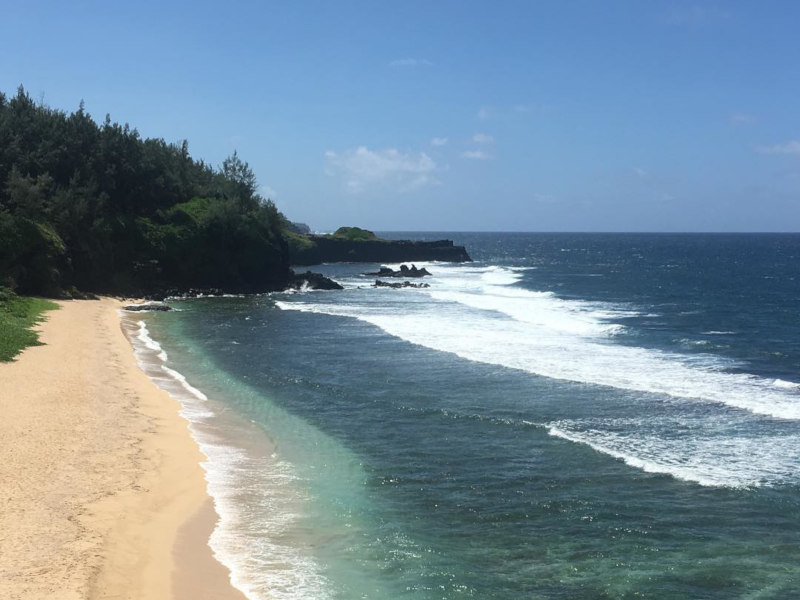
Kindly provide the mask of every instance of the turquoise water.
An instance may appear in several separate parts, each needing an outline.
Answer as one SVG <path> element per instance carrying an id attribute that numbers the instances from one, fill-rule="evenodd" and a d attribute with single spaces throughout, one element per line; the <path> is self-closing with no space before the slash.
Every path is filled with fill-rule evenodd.
<path id="1" fill-rule="evenodd" d="M 800 236 L 462 234 L 454 239 L 466 245 L 476 262 L 468 265 L 426 264 L 433 275 L 426 290 L 376 290 L 362 274 L 376 265 L 329 265 L 318 268 L 345 283 L 345 291 L 177 301 L 178 312 L 146 316 L 148 333 L 167 351 L 166 363 L 153 347 L 140 357 L 157 374 L 163 365 L 185 376 L 198 395 L 173 377 L 164 379 L 181 398 L 208 458 L 208 477 L 222 520 L 210 543 L 221 560 L 232 567 L 235 583 L 254 598 L 526 598 L 792 598 L 800 591 L 800 319 L 796 310 Z"/>

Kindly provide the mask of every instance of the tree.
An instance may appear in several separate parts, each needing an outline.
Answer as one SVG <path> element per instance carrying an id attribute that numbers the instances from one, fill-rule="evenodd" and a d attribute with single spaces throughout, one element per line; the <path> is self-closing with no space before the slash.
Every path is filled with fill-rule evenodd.
<path id="1" fill-rule="evenodd" d="M 145 293 L 162 288 L 208 286 L 242 290 L 276 288 L 289 277 L 288 252 L 281 233 L 286 221 L 271 201 L 260 198 L 255 173 L 235 152 L 217 169 L 190 157 L 186 140 L 172 145 L 159 138 L 143 140 L 135 129 L 111 121 L 110 115 L 99 126 L 86 111 L 83 102 L 71 115 L 33 102 L 21 86 L 13 98 L 0 94 L 0 284 L 16 285 L 27 293 L 56 294 L 75 285 L 88 292 Z"/>
<path id="2" fill-rule="evenodd" d="M 256 176 L 250 168 L 247 162 L 242 161 L 235 150 L 234 153 L 223 161 L 222 172 L 226 179 L 233 185 L 234 193 L 243 208 L 254 208 L 262 201 L 257 192 L 258 186 Z"/>

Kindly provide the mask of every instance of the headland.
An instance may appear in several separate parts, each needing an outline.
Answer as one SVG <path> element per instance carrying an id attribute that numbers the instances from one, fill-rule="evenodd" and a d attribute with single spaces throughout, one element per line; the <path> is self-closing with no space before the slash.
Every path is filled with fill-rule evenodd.
<path id="1" fill-rule="evenodd" d="M 452 240 L 423 241 L 399 240 L 389 240 L 380 238 L 370 231 L 356 227 L 343 227 L 329 235 L 301 234 L 288 234 L 290 262 L 295 265 L 310 265 L 339 262 L 394 263 L 418 261 L 472 262 L 464 246 L 455 246 Z"/>

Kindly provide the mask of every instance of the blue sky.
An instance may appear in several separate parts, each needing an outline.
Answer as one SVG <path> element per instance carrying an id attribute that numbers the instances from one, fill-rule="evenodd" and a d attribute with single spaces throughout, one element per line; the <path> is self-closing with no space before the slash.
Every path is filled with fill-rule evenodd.
<path id="1" fill-rule="evenodd" d="M 346 224 L 382 230 L 619 231 L 799 231 L 800 220 L 800 3 L 788 1 L 736 2 L 627 1 L 419 2 L 40 2 L 32 0 L 4 5 L 0 14 L 0 90 L 12 95 L 19 84 L 50 106 L 71 111 L 83 100 L 93 117 L 128 122 L 144 136 L 188 141 L 192 155 L 217 165 L 235 149 L 252 166 L 264 190 L 290 218 L 324 231 Z"/>

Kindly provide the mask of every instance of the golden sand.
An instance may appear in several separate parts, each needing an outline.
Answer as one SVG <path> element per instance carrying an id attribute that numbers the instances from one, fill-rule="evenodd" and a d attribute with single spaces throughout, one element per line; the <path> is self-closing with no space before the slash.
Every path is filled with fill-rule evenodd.
<path id="1" fill-rule="evenodd" d="M 54 599 L 244 599 L 242 594 L 230 586 L 227 570 L 214 560 L 207 541 L 216 519 L 199 464 L 203 457 L 178 412 L 179 404 L 153 384 L 138 367 L 130 345 L 121 330 L 117 300 L 59 302 L 61 309 L 47 313 L 47 321 L 40 326 L 42 346 L 27 348 L 14 363 L 0 364 L 0 599 Z"/>

